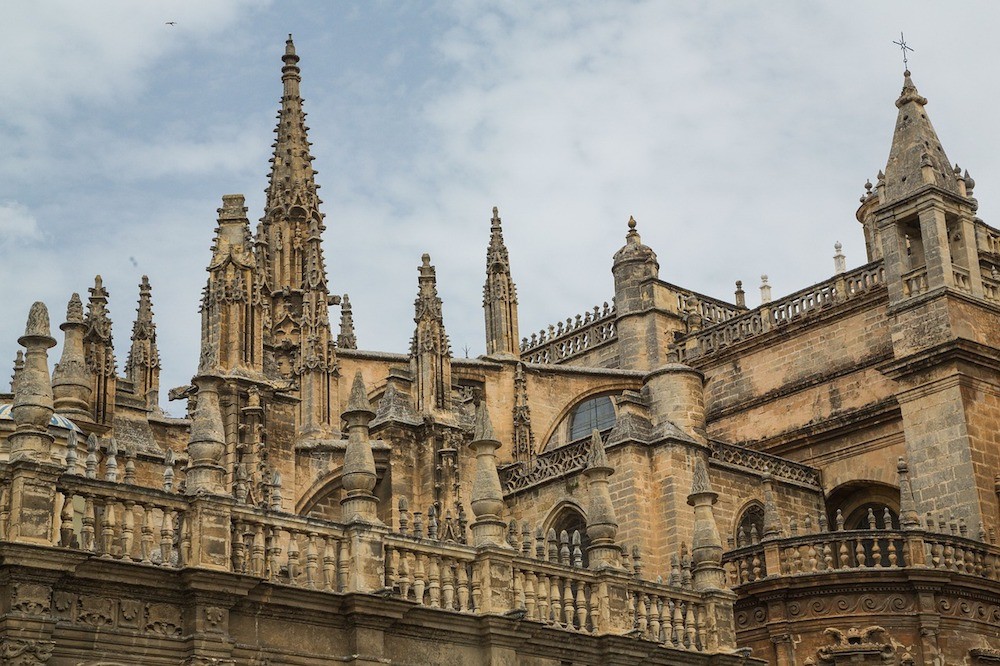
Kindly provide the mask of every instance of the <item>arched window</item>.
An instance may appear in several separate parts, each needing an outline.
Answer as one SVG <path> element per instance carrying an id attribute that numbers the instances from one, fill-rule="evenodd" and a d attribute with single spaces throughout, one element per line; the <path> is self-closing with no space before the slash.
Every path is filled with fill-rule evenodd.
<path id="1" fill-rule="evenodd" d="M 826 501 L 828 512 L 828 523 L 832 530 L 836 525 L 837 509 L 841 511 L 845 530 L 869 529 L 868 512 L 871 508 L 877 529 L 885 529 L 885 510 L 888 509 L 892 525 L 887 527 L 898 527 L 899 497 L 899 489 L 884 483 L 856 481 L 844 484 L 832 490 Z"/>
<path id="2" fill-rule="evenodd" d="M 575 407 L 570 418 L 570 424 L 569 441 L 574 441 L 591 435 L 594 428 L 602 432 L 611 428 L 615 425 L 616 417 L 613 404 L 609 396 L 600 396 L 583 401 Z"/>
<path id="3" fill-rule="evenodd" d="M 763 533 L 764 507 L 760 502 L 754 501 L 747 506 L 743 511 L 736 525 L 736 529 L 734 535 L 737 547 L 742 547 L 751 544 L 754 539 L 759 539 Z"/>

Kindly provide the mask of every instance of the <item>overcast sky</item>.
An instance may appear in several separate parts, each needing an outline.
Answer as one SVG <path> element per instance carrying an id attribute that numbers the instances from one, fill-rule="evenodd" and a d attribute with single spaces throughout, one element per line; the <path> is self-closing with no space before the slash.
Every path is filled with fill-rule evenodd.
<path id="1" fill-rule="evenodd" d="M 221 195 L 245 193 L 254 227 L 262 212 L 285 36 L 293 32 L 301 61 L 303 94 L 328 229 L 324 242 L 332 290 L 351 294 L 360 348 L 404 352 L 410 336 L 420 254 L 429 251 L 436 270 L 454 355 L 483 353 L 482 284 L 492 205 L 499 205 L 520 299 L 522 336 L 612 298 L 611 256 L 622 244 L 630 214 L 660 261 L 661 278 L 730 301 L 736 278 L 745 281 L 750 306 L 759 303 L 759 275 L 769 274 L 776 298 L 831 276 L 834 241 L 842 241 L 850 267 L 865 263 L 863 236 L 854 215 L 865 180 L 884 167 L 894 124 L 903 63 L 893 42 L 903 30 L 914 49 L 909 64 L 949 158 L 972 173 L 987 224 L 1000 196 L 1000 157 L 995 138 L 1000 2 L 576 2 L 269 2 L 265 0 L 55 2 L 6 2 L 0 10 L 0 278 L 5 302 L 0 324 L 0 368 L 10 368 L 31 301 L 48 303 L 56 336 L 71 292 L 86 293 L 99 272 L 109 290 L 119 370 L 125 365 L 140 276 L 150 276 L 163 370 L 161 392 L 188 382 L 198 363 L 198 303 Z"/>

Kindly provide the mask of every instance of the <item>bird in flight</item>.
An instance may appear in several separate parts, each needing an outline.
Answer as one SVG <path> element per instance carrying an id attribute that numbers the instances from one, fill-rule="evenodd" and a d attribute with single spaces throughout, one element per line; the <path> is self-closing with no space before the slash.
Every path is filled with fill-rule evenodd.
<path id="1" fill-rule="evenodd" d="M 167 21 L 166 24 L 167 25 L 173 26 L 177 24 L 176 23 L 175 21 Z"/>

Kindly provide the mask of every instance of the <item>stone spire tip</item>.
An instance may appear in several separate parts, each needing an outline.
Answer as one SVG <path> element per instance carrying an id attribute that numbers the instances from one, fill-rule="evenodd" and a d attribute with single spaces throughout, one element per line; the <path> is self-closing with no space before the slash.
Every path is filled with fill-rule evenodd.
<path id="1" fill-rule="evenodd" d="M 49 314 L 46 306 L 42 301 L 37 301 L 32 304 L 29 312 L 24 335 L 19 339 L 19 343 L 23 346 L 28 346 L 20 340 L 39 339 L 46 339 L 52 343 L 46 345 L 49 347 L 54 346 L 55 340 L 51 338 L 50 331 Z"/>
<path id="2" fill-rule="evenodd" d="M 497 441 L 496 437 L 485 401 L 480 401 L 476 411 L 473 441 Z"/>
<path id="3" fill-rule="evenodd" d="M 74 324 L 81 324 L 84 322 L 83 313 L 83 305 L 79 293 L 74 292 L 68 302 L 66 319 L 67 323 Z"/>
<path id="4" fill-rule="evenodd" d="M 694 468 L 690 495 L 714 492 L 711 486 L 707 469 L 702 459 L 698 458 L 695 463 Z"/>
<path id="5" fill-rule="evenodd" d="M 353 380 L 351 391 L 346 412 L 365 412 L 374 413 L 370 402 L 367 395 L 367 392 L 362 373 L 357 371 Z"/>

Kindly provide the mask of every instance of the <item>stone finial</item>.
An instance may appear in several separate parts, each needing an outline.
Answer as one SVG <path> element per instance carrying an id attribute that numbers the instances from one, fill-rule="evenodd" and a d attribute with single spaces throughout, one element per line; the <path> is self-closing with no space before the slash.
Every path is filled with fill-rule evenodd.
<path id="1" fill-rule="evenodd" d="M 348 294 L 345 293 L 341 298 L 341 309 L 340 330 L 337 339 L 337 347 L 343 349 L 357 349 L 357 341 L 354 327 L 352 306 Z"/>
<path id="2" fill-rule="evenodd" d="M 591 542 L 587 549 L 590 569 L 595 569 L 620 567 L 619 556 L 620 550 L 616 543 L 618 524 L 610 493 L 608 477 L 615 471 L 608 463 L 605 447 L 598 430 L 594 428 L 592 435 L 584 473 L 587 481 L 587 493 L 588 501 L 586 531 Z"/>
<path id="3" fill-rule="evenodd" d="M 771 286 L 768 281 L 769 277 L 765 274 L 761 274 L 761 281 L 760 289 L 761 297 L 761 303 L 763 304 L 770 303 L 772 299 Z"/>
<path id="4" fill-rule="evenodd" d="M 66 321 L 59 328 L 65 333 L 61 359 L 52 372 L 52 382 L 55 410 L 72 417 L 90 419 L 89 400 L 93 390 L 91 376 L 87 367 L 84 344 L 84 334 L 87 328 L 83 317 L 83 307 L 79 294 L 74 293 L 68 303 Z"/>
<path id="5" fill-rule="evenodd" d="M 835 274 L 843 274 L 846 270 L 846 258 L 842 251 L 842 244 L 838 241 L 834 244 L 835 253 L 833 257 L 835 265 Z"/>
<path id="6" fill-rule="evenodd" d="M 352 522 L 377 523 L 378 498 L 372 493 L 377 481 L 377 474 L 369 434 L 369 424 L 375 415 L 368 398 L 362 374 L 359 370 L 355 375 L 347 408 L 342 415 L 347 424 L 348 438 L 344 458 L 342 484 L 346 494 L 341 503 L 344 522 Z"/>
<path id="7" fill-rule="evenodd" d="M 471 524 L 474 545 L 510 548 L 505 539 L 506 526 L 501 517 L 503 509 L 503 498 L 496 460 L 496 451 L 501 446 L 494 433 L 486 405 L 485 399 L 477 407 L 473 441 L 470 445 L 476 457 L 476 469 L 471 491 L 471 506 L 476 520 Z"/>
<path id="8" fill-rule="evenodd" d="M 695 461 L 692 478 L 692 488 L 687 500 L 694 510 L 694 525 L 692 541 L 691 559 L 694 568 L 693 577 L 694 584 L 697 589 L 721 589 L 725 587 L 725 575 L 722 565 L 723 546 L 715 518 L 713 506 L 717 502 L 718 494 L 714 492 L 711 486 L 707 468 L 703 459 L 699 457 Z"/>
<path id="9" fill-rule="evenodd" d="M 14 399 L 11 414 L 16 425 L 16 432 L 10 436 L 11 460 L 48 460 L 53 438 L 48 433 L 49 421 L 54 411 L 53 396 L 48 366 L 48 349 L 57 343 L 50 335 L 48 311 L 44 303 L 36 302 L 30 308 L 24 335 L 18 339 L 18 343 L 26 348 L 23 368 L 16 372 Z"/>
<path id="10" fill-rule="evenodd" d="M 738 308 L 746 308 L 745 292 L 743 289 L 743 283 L 740 279 L 735 282 L 735 303 Z"/>
<path id="11" fill-rule="evenodd" d="M 920 521 L 915 500 L 909 478 L 909 472 L 906 460 L 900 455 L 897 464 L 897 472 L 899 480 L 900 494 L 900 509 L 899 516 L 901 529 L 920 529 Z"/>
<path id="12" fill-rule="evenodd" d="M 765 472 L 762 478 L 762 482 L 764 494 L 764 506 L 763 529 L 762 540 L 767 541 L 781 538 L 782 534 L 782 527 L 773 492 L 772 477 L 769 472 Z"/>
<path id="13" fill-rule="evenodd" d="M 190 435 L 187 448 L 189 459 L 185 488 L 187 494 L 199 494 L 204 493 L 219 494 L 223 493 L 223 481 L 225 470 L 220 464 L 225 450 L 225 432 L 219 404 L 218 391 L 220 380 L 214 377 L 203 376 L 195 379 L 195 383 L 198 388 L 196 408 L 192 420 Z"/>

